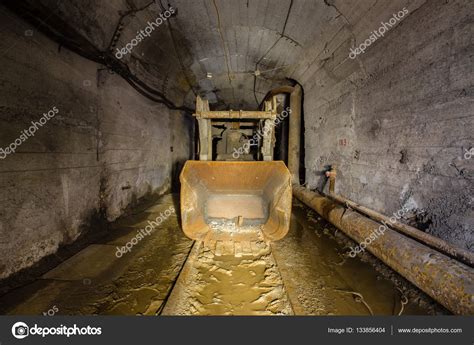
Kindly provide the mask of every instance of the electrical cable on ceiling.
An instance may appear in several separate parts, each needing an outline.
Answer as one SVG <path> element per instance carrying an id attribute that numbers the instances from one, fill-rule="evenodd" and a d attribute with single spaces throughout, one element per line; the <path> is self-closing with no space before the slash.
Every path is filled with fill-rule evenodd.
<path id="1" fill-rule="evenodd" d="M 155 102 L 163 104 L 173 110 L 180 110 L 192 113 L 193 109 L 183 106 L 178 106 L 161 92 L 150 86 L 131 72 L 128 65 L 116 59 L 110 51 L 101 51 L 91 42 L 65 23 L 58 17 L 51 14 L 44 16 L 41 20 L 41 13 L 35 13 L 33 9 L 24 3 L 11 0 L 6 0 L 4 4 L 20 16 L 33 24 L 39 30 L 56 42 L 81 56 L 87 59 L 103 65 L 126 80 L 134 89 L 147 98 Z M 67 33 L 71 33 L 69 37 L 62 34 L 53 26 L 47 24 L 51 22 L 56 22 L 62 25 Z"/>

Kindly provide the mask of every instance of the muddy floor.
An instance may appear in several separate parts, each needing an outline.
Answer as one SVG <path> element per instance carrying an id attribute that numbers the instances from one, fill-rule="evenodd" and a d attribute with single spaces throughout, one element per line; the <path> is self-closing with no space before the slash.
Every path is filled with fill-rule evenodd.
<path id="1" fill-rule="evenodd" d="M 370 254 L 364 253 L 354 258 L 348 256 L 349 248 L 356 244 L 312 210 L 295 200 L 293 204 L 291 227 L 287 237 L 272 244 L 272 251 L 297 315 L 421 315 L 445 313 L 444 309 L 431 299 Z"/>
<path id="2" fill-rule="evenodd" d="M 348 246 L 353 245 L 349 239 L 299 202 L 294 201 L 290 232 L 283 240 L 270 244 L 263 241 L 261 236 L 253 242 L 232 244 L 194 242 L 186 238 L 180 228 L 179 219 L 173 209 L 179 210 L 176 196 L 166 195 L 153 205 L 114 223 L 108 237 L 90 245 L 31 283 L 0 296 L 0 314 L 27 315 L 87 315 L 91 314 L 110 315 L 371 315 L 442 314 L 446 311 L 368 253 L 352 259 L 347 257 Z"/>
<path id="3" fill-rule="evenodd" d="M 166 315 L 291 315 L 293 312 L 285 290 L 283 281 L 272 254 L 270 245 L 261 240 L 249 243 L 248 250 L 229 242 L 225 251 L 219 251 L 217 244 L 197 242 L 163 312 Z"/>

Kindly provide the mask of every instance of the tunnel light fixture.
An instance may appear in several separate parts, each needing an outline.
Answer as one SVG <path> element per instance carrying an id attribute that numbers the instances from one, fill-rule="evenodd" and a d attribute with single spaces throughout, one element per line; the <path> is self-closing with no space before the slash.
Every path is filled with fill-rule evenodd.
<path id="1" fill-rule="evenodd" d="M 206 75 L 208 79 L 212 79 L 213 75 L 211 74 L 213 73 L 207 72 L 207 75 Z"/>

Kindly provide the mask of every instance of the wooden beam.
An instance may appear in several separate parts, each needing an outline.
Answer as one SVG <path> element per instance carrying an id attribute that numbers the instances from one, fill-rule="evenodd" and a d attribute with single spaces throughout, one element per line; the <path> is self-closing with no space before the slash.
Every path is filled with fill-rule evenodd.
<path id="1" fill-rule="evenodd" d="M 201 119 L 276 119 L 276 111 L 270 110 L 272 111 L 242 111 L 244 110 L 236 111 L 231 110 L 227 111 L 199 111 L 197 110 L 195 114 L 193 114 L 196 118 Z"/>

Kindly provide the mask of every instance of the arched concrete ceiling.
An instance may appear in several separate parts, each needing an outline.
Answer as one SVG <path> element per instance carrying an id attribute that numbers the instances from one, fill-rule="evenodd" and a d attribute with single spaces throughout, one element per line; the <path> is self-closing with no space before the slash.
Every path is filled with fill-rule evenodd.
<path id="1" fill-rule="evenodd" d="M 290 84 L 290 79 L 296 80 L 304 85 L 313 85 L 319 81 L 311 79 L 316 70 L 327 69 L 332 79 L 347 76 L 344 66 L 355 61 L 348 59 L 349 48 L 367 38 L 371 31 L 379 28 L 381 19 L 387 19 L 405 6 L 413 10 L 420 6 L 425 0 L 412 1 L 404 0 L 366 0 L 362 1 L 332 0 L 191 0 L 116 0 L 110 1 L 88 0 L 27 0 L 21 10 L 27 9 L 33 16 L 42 18 L 43 23 L 70 41 L 72 32 L 89 42 L 101 52 L 115 54 L 117 48 L 122 48 L 142 30 L 170 6 L 177 10 L 175 14 L 135 47 L 132 52 L 121 59 L 135 75 L 176 104 L 194 108 L 194 99 L 197 94 L 209 99 L 213 109 L 255 109 L 268 91 L 276 87 Z M 256 70 L 260 71 L 259 76 L 254 75 Z"/>

